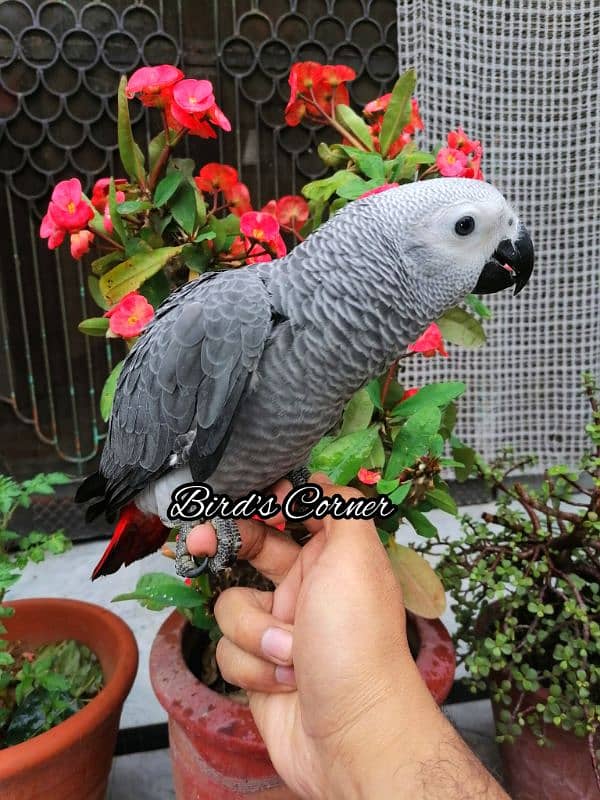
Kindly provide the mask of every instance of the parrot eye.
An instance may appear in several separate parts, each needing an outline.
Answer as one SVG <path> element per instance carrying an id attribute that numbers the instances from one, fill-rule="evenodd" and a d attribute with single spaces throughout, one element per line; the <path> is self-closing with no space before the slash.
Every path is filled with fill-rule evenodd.
<path id="1" fill-rule="evenodd" d="M 472 216 L 464 216 L 457 221 L 455 225 L 455 231 L 457 235 L 462 236 L 466 236 L 472 233 L 475 227 L 475 221 Z"/>

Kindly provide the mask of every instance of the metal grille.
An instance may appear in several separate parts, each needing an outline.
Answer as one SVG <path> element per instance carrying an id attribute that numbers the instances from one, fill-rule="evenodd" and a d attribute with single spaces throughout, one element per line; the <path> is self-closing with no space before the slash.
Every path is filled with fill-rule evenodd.
<path id="1" fill-rule="evenodd" d="M 36 235 L 52 186 L 60 179 L 77 175 L 88 190 L 98 176 L 120 173 L 116 152 L 116 91 L 119 75 L 146 64 L 175 63 L 189 74 L 214 79 L 219 102 L 233 122 L 235 132 L 215 142 L 187 140 L 186 150 L 200 164 L 217 159 L 237 165 L 258 206 L 273 197 L 297 191 L 304 181 L 323 174 L 315 149 L 324 133 L 307 124 L 291 130 L 283 125 L 283 111 L 288 94 L 287 75 L 291 62 L 301 59 L 351 64 L 359 75 L 352 88 L 354 102 L 362 104 L 390 88 L 397 74 L 395 0 L 201 0 L 149 0 L 145 2 L 111 2 L 4 0 L 0 5 L 0 213 L 7 229 L 0 241 L 0 398 L 12 411 L 0 404 L 0 468 L 23 473 L 68 463 L 73 471 L 87 471 L 97 454 L 104 429 L 97 412 L 99 392 L 108 369 L 120 355 L 100 340 L 90 340 L 77 332 L 77 321 L 98 312 L 86 292 L 86 267 L 74 263 L 65 249 L 51 254 Z M 139 105 L 133 112 L 134 133 L 140 142 L 154 134 L 150 114 Z"/>

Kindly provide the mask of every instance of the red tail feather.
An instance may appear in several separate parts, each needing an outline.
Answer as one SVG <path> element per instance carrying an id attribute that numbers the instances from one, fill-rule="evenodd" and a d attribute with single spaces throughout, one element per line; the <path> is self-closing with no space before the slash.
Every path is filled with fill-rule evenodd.
<path id="1" fill-rule="evenodd" d="M 115 572 L 123 565 L 127 565 L 154 552 L 165 543 L 170 529 L 166 528 L 157 516 L 145 514 L 131 503 L 123 508 L 111 539 L 106 549 L 92 574 L 92 581 L 102 575 L 107 575 Z"/>

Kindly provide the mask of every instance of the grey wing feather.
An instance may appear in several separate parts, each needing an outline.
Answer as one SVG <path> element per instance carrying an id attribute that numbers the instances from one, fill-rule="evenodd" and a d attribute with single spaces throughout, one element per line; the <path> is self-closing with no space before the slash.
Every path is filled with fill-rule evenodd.
<path id="1" fill-rule="evenodd" d="M 207 274 L 183 287 L 167 299 L 127 357 L 117 385 L 107 441 L 101 458 L 100 471 L 107 481 L 105 500 L 108 512 L 122 505 L 168 468 L 171 456 L 187 454 L 195 481 L 203 480 L 214 470 L 224 448 L 236 408 L 259 361 L 273 325 L 269 292 L 264 282 L 252 268 Z"/>

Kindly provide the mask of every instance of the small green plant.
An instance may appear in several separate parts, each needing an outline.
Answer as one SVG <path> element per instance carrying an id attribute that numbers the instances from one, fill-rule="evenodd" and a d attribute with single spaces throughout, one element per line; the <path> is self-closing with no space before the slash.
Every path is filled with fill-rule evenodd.
<path id="1" fill-rule="evenodd" d="M 600 789 L 598 757 L 600 726 L 600 410 L 598 386 L 591 374 L 583 376 L 583 389 L 591 408 L 591 422 L 585 427 L 591 444 L 576 471 L 561 465 L 546 470 L 540 489 L 534 490 L 511 480 L 511 474 L 531 463 L 532 458 L 516 461 L 509 450 L 491 467 L 478 460 L 477 471 L 499 493 L 495 512 L 483 514 L 482 522 L 463 517 L 463 536 L 453 542 L 436 534 L 419 549 L 443 554 L 438 570 L 451 597 L 458 625 L 456 636 L 459 654 L 468 671 L 472 691 L 489 687 L 494 702 L 501 708 L 497 725 L 498 741 L 512 743 L 527 725 L 541 746 L 549 745 L 553 726 L 586 739 Z"/>
<path id="2" fill-rule="evenodd" d="M 102 671 L 94 654 L 86 647 L 74 641 L 65 641 L 46 645 L 34 651 L 28 650 L 25 643 L 0 638 L 0 747 L 7 747 L 24 741 L 51 728 L 75 712 L 100 690 L 102 683 Z M 60 473 L 41 474 L 21 482 L 0 474 L 0 634 L 7 633 L 1 618 L 13 616 L 15 610 L 4 602 L 7 591 L 16 584 L 29 562 L 41 563 L 47 554 L 61 554 L 71 547 L 70 540 L 60 531 L 49 533 L 34 531 L 22 537 L 10 528 L 12 517 L 19 508 L 28 508 L 34 495 L 53 493 L 56 485 L 69 483 L 71 479 Z"/>

